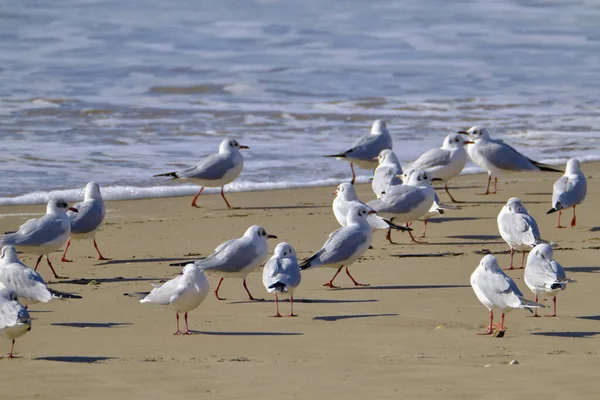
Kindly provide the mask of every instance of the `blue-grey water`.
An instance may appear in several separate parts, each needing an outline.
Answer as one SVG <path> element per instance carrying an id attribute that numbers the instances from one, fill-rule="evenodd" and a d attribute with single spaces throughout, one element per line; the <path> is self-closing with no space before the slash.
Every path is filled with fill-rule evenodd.
<path id="1" fill-rule="evenodd" d="M 486 126 L 492 135 L 500 137 L 533 158 L 559 163 L 574 155 L 586 159 L 600 159 L 600 1 L 387 0 L 361 1 L 274 1 L 42 0 L 0 3 L 0 196 L 15 196 L 37 191 L 79 187 L 93 179 L 104 185 L 151 186 L 158 183 L 150 175 L 197 162 L 202 155 L 214 152 L 224 136 L 232 136 L 253 148 L 246 155 L 246 168 L 232 189 L 332 182 L 349 176 L 348 164 L 320 156 L 347 149 L 356 137 L 367 132 L 374 118 L 384 118 L 394 138 L 396 154 L 406 164 L 430 147 L 439 146 L 445 134 L 477 124 Z"/>

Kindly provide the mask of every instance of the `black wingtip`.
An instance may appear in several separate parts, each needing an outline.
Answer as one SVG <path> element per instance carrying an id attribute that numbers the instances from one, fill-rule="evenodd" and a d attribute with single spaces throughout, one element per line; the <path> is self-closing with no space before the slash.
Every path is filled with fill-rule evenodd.
<path id="1" fill-rule="evenodd" d="M 280 292 L 282 292 L 282 293 L 286 291 L 286 286 L 284 283 L 280 282 L 276 282 L 268 287 L 270 289 L 275 289 Z"/>
<path id="2" fill-rule="evenodd" d="M 172 263 L 168 265 L 170 266 L 183 267 L 189 264 L 191 262 L 183 262 L 181 263 Z"/>
<path id="3" fill-rule="evenodd" d="M 299 267 L 301 270 L 305 270 L 311 267 L 311 265 L 310 261 L 306 261 L 302 263 L 299 266 Z"/>
<path id="4" fill-rule="evenodd" d="M 49 288 L 48 289 L 53 296 L 57 298 L 66 299 L 82 299 L 82 296 L 75 294 L 62 292 Z"/>
<path id="5" fill-rule="evenodd" d="M 551 214 L 559 210 L 556 210 L 558 209 L 553 208 L 549 210 L 548 210 L 546 214 Z"/>
<path id="6" fill-rule="evenodd" d="M 555 167 L 553 167 L 549 165 L 537 162 L 533 160 L 530 160 L 532 163 L 542 171 L 549 172 L 558 172 L 563 173 L 565 172 Z"/>
<path id="7" fill-rule="evenodd" d="M 177 173 L 178 172 L 171 172 L 169 173 L 165 173 L 161 174 L 153 175 L 153 177 L 169 177 L 178 178 Z"/>
<path id="8" fill-rule="evenodd" d="M 442 215 L 446 212 L 442 209 L 438 209 L 439 214 Z"/>
<path id="9" fill-rule="evenodd" d="M 330 155 L 326 155 L 323 157 L 334 158 L 341 158 L 346 157 L 346 153 L 340 153 L 342 154 Z"/>

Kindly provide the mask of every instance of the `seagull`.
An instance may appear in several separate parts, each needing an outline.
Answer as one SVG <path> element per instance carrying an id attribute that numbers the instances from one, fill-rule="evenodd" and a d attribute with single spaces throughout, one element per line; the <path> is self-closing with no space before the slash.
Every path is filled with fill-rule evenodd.
<path id="1" fill-rule="evenodd" d="M 218 153 L 205 157 L 200 163 L 193 167 L 178 171 L 155 175 L 154 177 L 166 176 L 175 179 L 187 179 L 201 186 L 200 190 L 194 197 L 191 205 L 198 208 L 196 201 L 199 196 L 205 187 L 220 187 L 221 191 L 221 195 L 228 208 L 232 208 L 224 194 L 224 186 L 236 179 L 243 169 L 243 157 L 239 150 L 244 149 L 249 149 L 249 146 L 240 145 L 235 139 L 224 139 L 220 144 Z"/>
<path id="2" fill-rule="evenodd" d="M 160 286 L 155 287 L 146 297 L 140 300 L 140 303 L 152 303 L 167 306 L 176 312 L 177 330 L 173 335 L 179 335 L 183 334 L 187 335 L 192 334 L 189 330 L 188 325 L 188 313 L 198 307 L 205 299 L 209 291 L 209 283 L 200 267 L 192 263 L 184 267 L 182 273 Z M 179 314 L 184 312 L 185 328 L 185 332 L 181 332 L 179 328 Z"/>
<path id="3" fill-rule="evenodd" d="M 523 155 L 501 140 L 492 139 L 486 129 L 482 127 L 474 126 L 466 131 L 458 131 L 459 134 L 469 135 L 474 144 L 466 147 L 467 152 L 472 161 L 488 172 L 488 181 L 485 195 L 497 193 L 497 183 L 498 177 L 502 176 L 505 172 L 528 171 L 539 171 L 562 172 L 554 167 L 534 161 Z M 492 176 L 495 176 L 494 185 L 494 192 L 489 191 Z"/>
<path id="4" fill-rule="evenodd" d="M 431 185 L 431 177 L 427 172 L 415 170 L 402 185 L 394 186 L 390 187 L 383 197 L 368 202 L 367 205 L 376 211 L 379 215 L 387 217 L 396 223 L 408 223 L 416 219 L 422 218 L 431 208 L 435 197 L 435 192 Z M 410 231 L 408 232 L 413 242 L 418 243 Z"/>
<path id="5" fill-rule="evenodd" d="M 290 312 L 289 317 L 293 317 L 297 316 L 293 311 L 293 295 L 294 291 L 299 285 L 301 281 L 301 275 L 296 253 L 294 248 L 286 242 L 282 242 L 277 245 L 275 249 L 274 254 L 268 261 L 263 270 L 263 284 L 268 292 L 275 294 L 276 312 L 275 317 L 281 317 L 278 306 L 279 296 L 289 296 L 290 300 Z"/>
<path id="6" fill-rule="evenodd" d="M 566 167 L 566 171 L 564 175 L 556 181 L 553 187 L 552 208 L 546 213 L 549 214 L 559 211 L 557 228 L 563 228 L 560 224 L 560 220 L 563 209 L 573 206 L 573 217 L 571 221 L 571 228 L 576 225 L 575 207 L 583 202 L 586 196 L 587 190 L 587 180 L 580 168 L 580 161 L 574 158 L 568 161 Z"/>
<path id="7" fill-rule="evenodd" d="M 0 252 L 0 288 L 7 288 L 15 291 L 20 302 L 25 306 L 31 305 L 41 302 L 45 303 L 54 298 L 59 299 L 76 298 L 81 300 L 81 296 L 73 294 L 57 291 L 48 287 L 42 277 L 35 271 L 23 264 L 19 259 L 16 250 L 13 246 L 4 246 Z"/>
<path id="8" fill-rule="evenodd" d="M 368 207 L 366 204 L 359 200 L 354 187 L 352 184 L 346 182 L 339 185 L 335 191 L 331 193 L 336 196 L 333 202 L 332 206 L 335 218 L 342 227 L 347 225 L 347 215 L 350 208 L 355 205 L 361 205 Z M 368 215 L 369 224 L 373 230 L 387 230 L 388 232 L 386 238 L 391 244 L 391 228 L 403 231 L 410 231 L 413 229 L 397 225 L 392 222 L 381 217 L 375 214 Z"/>
<path id="9" fill-rule="evenodd" d="M 434 199 L 432 204 L 429 210 L 423 217 L 418 218 L 424 222 L 424 227 L 423 234 L 419 238 L 426 238 L 426 232 L 427 228 L 428 220 L 433 217 L 439 217 L 445 213 L 445 209 L 450 207 L 442 204 L 438 196 L 434 190 Z M 411 168 L 405 171 L 402 175 L 402 181 L 408 181 L 410 177 L 416 170 Z"/>
<path id="10" fill-rule="evenodd" d="M 389 149 L 383 149 L 380 153 L 374 160 L 377 159 L 379 164 L 375 170 L 372 182 L 372 189 L 378 199 L 383 196 L 389 186 L 402 184 L 402 180 L 397 176 L 403 174 L 403 170 L 397 157 L 393 151 Z"/>
<path id="11" fill-rule="evenodd" d="M 536 246 L 529 254 L 524 274 L 524 279 L 526 284 L 535 296 L 535 302 L 538 302 L 538 296 L 545 298 L 553 298 L 554 309 L 553 314 L 548 316 L 556 317 L 556 295 L 558 292 L 566 289 L 567 283 L 572 283 L 577 281 L 567 278 L 564 269 L 560 264 L 553 260 L 553 252 L 552 247 L 548 244 L 543 243 Z M 534 317 L 538 317 L 537 310 L 535 310 Z"/>
<path id="12" fill-rule="evenodd" d="M 444 140 L 441 148 L 432 149 L 426 152 L 422 155 L 412 164 L 411 168 L 428 172 L 433 178 L 437 178 L 443 180 L 445 184 L 445 190 L 453 203 L 459 203 L 448 190 L 448 182 L 460 174 L 465 166 L 467 159 L 467 153 L 465 149 L 465 145 L 475 143 L 469 140 L 465 140 L 462 135 L 454 133 L 447 136 Z"/>
<path id="13" fill-rule="evenodd" d="M 213 254 L 205 258 L 195 262 L 204 272 L 221 276 L 220 280 L 214 293 L 218 300 L 227 300 L 224 298 L 219 297 L 219 289 L 225 277 L 232 278 L 243 278 L 243 285 L 248 295 L 250 300 L 255 300 L 249 291 L 246 284 L 246 276 L 260 266 L 266 259 L 268 255 L 268 250 L 267 239 L 272 238 L 278 238 L 274 235 L 268 234 L 263 227 L 256 225 L 249 227 L 241 238 L 232 239 L 224 242 L 216 248 Z M 169 264 L 178 266 L 182 264 Z"/>
<path id="14" fill-rule="evenodd" d="M 69 237 L 71 224 L 66 212 L 70 210 L 74 212 L 78 212 L 77 208 L 69 207 L 66 201 L 62 199 L 50 199 L 47 204 L 46 215 L 38 219 L 30 219 L 20 226 L 17 232 L 4 234 L 0 239 L 0 246 L 11 245 L 21 252 L 40 255 L 34 269 L 36 270 L 44 254 L 48 264 L 56 279 L 65 278 L 57 275 L 49 259 L 49 254 L 61 248 L 67 241 Z"/>
<path id="15" fill-rule="evenodd" d="M 95 237 L 97 231 L 103 222 L 105 217 L 105 207 L 103 199 L 100 192 L 100 188 L 98 184 L 94 182 L 89 182 L 86 186 L 85 190 L 84 201 L 73 205 L 78 212 L 71 211 L 67 212 L 71 225 L 70 236 L 61 259 L 64 262 L 72 262 L 65 258 L 72 239 L 79 240 L 92 238 L 94 246 L 98 254 L 98 260 L 110 260 L 110 258 L 105 258 L 101 253 L 97 245 Z"/>
<path id="16" fill-rule="evenodd" d="M 533 217 L 528 212 L 523 203 L 519 198 L 513 197 L 508 200 L 501 210 L 497 218 L 499 232 L 503 239 L 510 247 L 510 265 L 508 270 L 514 270 L 513 262 L 514 250 L 522 251 L 522 259 L 521 266 L 517 269 L 523 269 L 526 252 L 527 252 L 539 244 L 548 242 L 541 238 L 537 223 Z"/>
<path id="17" fill-rule="evenodd" d="M 352 179 L 351 183 L 354 184 L 356 179 L 354 168 L 354 164 L 365 169 L 373 169 L 378 165 L 373 159 L 378 156 L 383 149 L 392 149 L 393 146 L 392 139 L 387 129 L 385 121 L 381 120 L 376 120 L 373 124 L 369 134 L 361 137 L 353 143 L 352 148 L 342 153 L 331 155 L 325 157 L 333 157 L 350 162 L 352 173 Z"/>
<path id="18" fill-rule="evenodd" d="M 11 289 L 4 288 L 0 290 L 0 335 L 5 338 L 12 341 L 11 350 L 8 357 L 10 358 L 14 358 L 13 353 L 14 349 L 15 339 L 25 334 L 31 330 L 31 318 L 25 306 L 18 302 L 18 295 Z"/>
<path id="19" fill-rule="evenodd" d="M 369 286 L 357 282 L 350 273 L 348 267 L 363 255 L 370 246 L 372 238 L 372 229 L 368 221 L 368 215 L 376 213 L 365 205 L 354 205 L 349 210 L 347 216 L 347 225 L 331 233 L 322 248 L 299 265 L 301 270 L 322 266 L 333 268 L 337 268 L 337 271 L 331 280 L 323 285 L 332 288 L 336 288 L 333 282 L 344 266 L 346 267 L 346 272 L 355 286 Z"/>
<path id="20" fill-rule="evenodd" d="M 480 263 L 471 276 L 470 283 L 478 299 L 489 311 L 490 320 L 488 330 L 480 334 L 485 335 L 489 335 L 493 334 L 493 327 L 498 325 L 493 323 L 493 310 L 498 309 L 502 311 L 501 323 L 498 327 L 501 332 L 505 331 L 504 324 L 505 313 L 515 309 L 528 309 L 544 307 L 544 305 L 524 299 L 523 295 L 513 280 L 502 271 L 495 256 L 487 255 L 481 259 Z"/>

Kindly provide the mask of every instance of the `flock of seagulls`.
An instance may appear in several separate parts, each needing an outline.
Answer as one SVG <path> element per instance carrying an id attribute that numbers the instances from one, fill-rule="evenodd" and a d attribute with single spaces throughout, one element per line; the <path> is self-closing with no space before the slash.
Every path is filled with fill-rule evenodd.
<path id="1" fill-rule="evenodd" d="M 453 207 L 441 203 L 431 183 L 440 180 L 451 202 L 458 202 L 449 191 L 447 183 L 460 174 L 469 158 L 489 173 L 486 194 L 497 193 L 497 178 L 510 171 L 561 171 L 553 167 L 533 161 L 502 141 L 492 139 L 485 128 L 478 126 L 446 136 L 441 147 L 427 151 L 412 164 L 410 169 L 404 171 L 393 151 L 393 141 L 384 121 L 377 119 L 368 135 L 359 138 L 349 150 L 331 156 L 351 163 L 352 182 L 340 184 L 334 192 L 333 213 L 341 227 L 330 234 L 320 249 L 307 259 L 299 263 L 294 247 L 286 242 L 278 243 L 270 260 L 267 239 L 278 238 L 257 224 L 249 227 L 242 236 L 222 242 L 210 256 L 191 263 L 171 264 L 184 267 L 181 274 L 154 289 L 139 302 L 168 306 L 176 314 L 177 328 L 175 334 L 190 334 L 187 315 L 203 302 L 210 290 L 205 273 L 221 278 L 213 294 L 220 300 L 219 291 L 225 278 L 241 279 L 249 300 L 255 300 L 246 284 L 246 277 L 266 262 L 262 272 L 265 291 L 275 296 L 276 317 L 280 317 L 279 298 L 290 298 L 290 316 L 294 316 L 294 292 L 302 280 L 301 271 L 323 267 L 335 269 L 335 275 L 322 286 L 335 288 L 334 281 L 343 268 L 354 285 L 366 287 L 352 276 L 349 267 L 370 249 L 374 231 L 387 230 L 386 239 L 392 244 L 391 230 L 407 231 L 412 241 L 417 242 L 410 226 L 414 220 L 424 220 L 424 238 L 429 218 Z M 7 233 L 0 237 L 0 334 L 13 342 L 9 357 L 13 357 L 14 341 L 31 329 L 31 320 L 27 311 L 28 305 L 55 299 L 82 298 L 75 294 L 59 292 L 48 287 L 36 270 L 44 255 L 55 278 L 60 279 L 49 258 L 49 254 L 66 246 L 61 261 L 71 262 L 65 257 L 72 240 L 91 239 L 100 260 L 108 260 L 99 250 L 95 235 L 105 219 L 105 207 L 98 183 L 90 182 L 85 189 L 84 201 L 71 207 L 62 199 L 49 199 L 44 217 L 27 221 L 14 232 Z M 553 260 L 553 244 L 542 239 L 536 222 L 519 198 L 513 197 L 500 210 L 497 221 L 500 234 L 510 248 L 509 270 L 513 269 L 514 251 L 521 251 L 525 282 L 535 297 L 535 301 L 527 300 L 514 282 L 501 268 L 496 257 L 486 254 L 471 276 L 471 284 L 478 299 L 489 311 L 490 322 L 484 334 L 504 334 L 504 314 L 513 309 L 527 309 L 537 315 L 537 309 L 545 306 L 538 300 L 552 298 L 556 317 L 556 295 L 571 283 L 560 264 Z M 202 186 L 191 202 L 194 208 L 204 187 L 219 187 L 227 207 L 232 208 L 224 195 L 224 186 L 238 177 L 243 168 L 242 149 L 249 148 L 232 139 L 221 141 L 218 153 L 207 157 L 193 167 L 154 176 L 188 180 Z M 554 183 L 551 213 L 558 211 L 558 228 L 562 210 L 573 207 L 572 227 L 576 225 L 575 207 L 584 201 L 588 184 L 577 159 L 570 159 L 563 176 Z M 375 199 L 367 202 L 360 201 L 353 185 L 356 178 L 354 166 L 374 170 L 372 185 Z M 16 252 L 39 255 L 34 269 L 22 264 Z M 494 310 L 501 312 L 501 324 L 494 324 Z M 184 314 L 185 330 L 180 330 L 179 315 Z M 491 178 L 494 177 L 494 191 L 490 192 Z"/>

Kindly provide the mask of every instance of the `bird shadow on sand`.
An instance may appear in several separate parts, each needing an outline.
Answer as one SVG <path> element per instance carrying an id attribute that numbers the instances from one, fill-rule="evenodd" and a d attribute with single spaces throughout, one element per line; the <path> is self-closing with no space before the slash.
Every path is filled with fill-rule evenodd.
<path id="1" fill-rule="evenodd" d="M 452 235 L 446 237 L 451 238 L 470 240 L 477 240 L 486 241 L 502 239 L 501 236 L 497 235 Z"/>
<path id="2" fill-rule="evenodd" d="M 294 303 L 301 303 L 324 304 L 331 304 L 354 303 L 367 303 L 376 302 L 379 300 L 373 299 L 358 300 L 340 299 L 298 299 L 294 298 Z M 244 304 L 253 303 L 256 301 L 247 300 L 245 301 L 238 301 L 230 302 L 227 304 Z M 276 301 L 271 299 L 267 299 L 262 302 L 269 303 L 273 303 Z M 278 301 L 281 303 L 285 302 L 289 302 L 289 299 L 282 299 Z"/>
<path id="3" fill-rule="evenodd" d="M 594 227 L 590 228 L 591 233 L 592 232 L 595 232 L 600 231 L 600 226 L 596 227 Z"/>
<path id="4" fill-rule="evenodd" d="M 553 194 L 550 192 L 531 192 L 529 193 L 523 193 L 523 195 L 531 195 L 550 196 Z"/>
<path id="5" fill-rule="evenodd" d="M 378 286 L 369 286 L 347 287 L 332 289 L 336 291 L 353 290 L 408 290 L 415 289 L 419 290 L 426 289 L 441 289 L 464 288 L 471 288 L 471 285 L 456 285 L 449 284 L 445 285 L 400 285 Z"/>
<path id="6" fill-rule="evenodd" d="M 436 223 L 451 222 L 468 221 L 484 219 L 493 219 L 490 217 L 442 217 L 440 218 L 432 218 L 428 219 L 429 224 L 430 223 Z"/>
<path id="7" fill-rule="evenodd" d="M 393 257 L 402 258 L 430 258 L 428 257 L 436 258 L 453 257 L 463 255 L 466 253 L 449 252 L 445 252 L 443 253 L 420 253 L 414 254 L 416 253 L 410 254 L 394 254 L 390 255 Z"/>
<path id="8" fill-rule="evenodd" d="M 84 285 L 109 283 L 124 282 L 133 282 L 152 281 L 157 282 L 161 281 L 161 278 L 149 278 L 138 277 L 134 278 L 115 277 L 113 278 L 99 278 L 95 279 L 83 278 L 71 279 L 63 280 L 48 282 L 48 284 L 69 284 Z M 169 278 L 162 278 L 163 279 L 171 279 Z"/>
<path id="9" fill-rule="evenodd" d="M 564 270 L 570 272 L 579 272 L 592 273 L 596 273 L 600 271 L 600 266 L 592 266 L 586 267 L 588 266 L 584 267 L 564 267 Z"/>
<path id="10" fill-rule="evenodd" d="M 598 321 L 600 321 L 600 315 L 592 315 L 588 316 L 578 316 L 574 318 L 582 319 Z"/>
<path id="11" fill-rule="evenodd" d="M 103 322 L 99 323 L 93 322 L 72 322 L 70 323 L 51 323 L 52 326 L 68 327 L 81 328 L 109 328 L 123 326 L 132 325 L 132 323 L 126 322 Z"/>
<path id="12" fill-rule="evenodd" d="M 50 356 L 46 357 L 40 357 L 34 358 L 34 360 L 47 361 L 63 362 L 74 363 L 86 363 L 88 364 L 111 360 L 116 360 L 120 358 L 116 357 L 92 356 Z"/>
<path id="13" fill-rule="evenodd" d="M 344 315 L 322 316 L 318 316 L 311 318 L 314 320 L 333 322 L 340 320 L 350 319 L 367 318 L 385 317 L 398 316 L 398 314 L 392 313 L 388 313 L 386 314 L 364 314 Z"/>
<path id="14" fill-rule="evenodd" d="M 199 259 L 196 257 L 192 258 L 182 257 L 177 258 L 145 258 L 147 259 L 142 258 L 111 260 L 96 264 L 96 266 L 103 266 L 123 264 L 148 263 L 161 263 L 165 262 L 182 261 L 180 262 L 186 261 L 193 262 Z"/>
<path id="15" fill-rule="evenodd" d="M 428 244 L 442 246 L 446 246 L 465 245 L 469 245 L 476 246 L 494 244 L 505 244 L 505 242 L 503 241 L 495 241 L 486 240 L 482 241 L 465 241 L 443 242 L 428 242 L 424 244 Z"/>
<path id="16" fill-rule="evenodd" d="M 332 206 L 330 205 L 292 205 L 290 206 L 273 206 L 251 207 L 242 207 L 238 209 L 241 210 L 277 210 L 298 209 L 312 209 L 325 208 L 329 208 Z"/>
<path id="17" fill-rule="evenodd" d="M 597 335 L 600 335 L 600 332 L 596 331 L 566 331 L 564 332 L 540 332 L 530 333 L 533 335 L 553 337 L 574 338 L 591 338 Z"/>
<path id="18" fill-rule="evenodd" d="M 299 332 L 251 332 L 237 331 L 233 332 L 229 331 L 197 331 L 191 330 L 190 332 L 195 335 L 203 335 L 226 336 L 295 336 L 302 335 L 305 333 Z"/>

